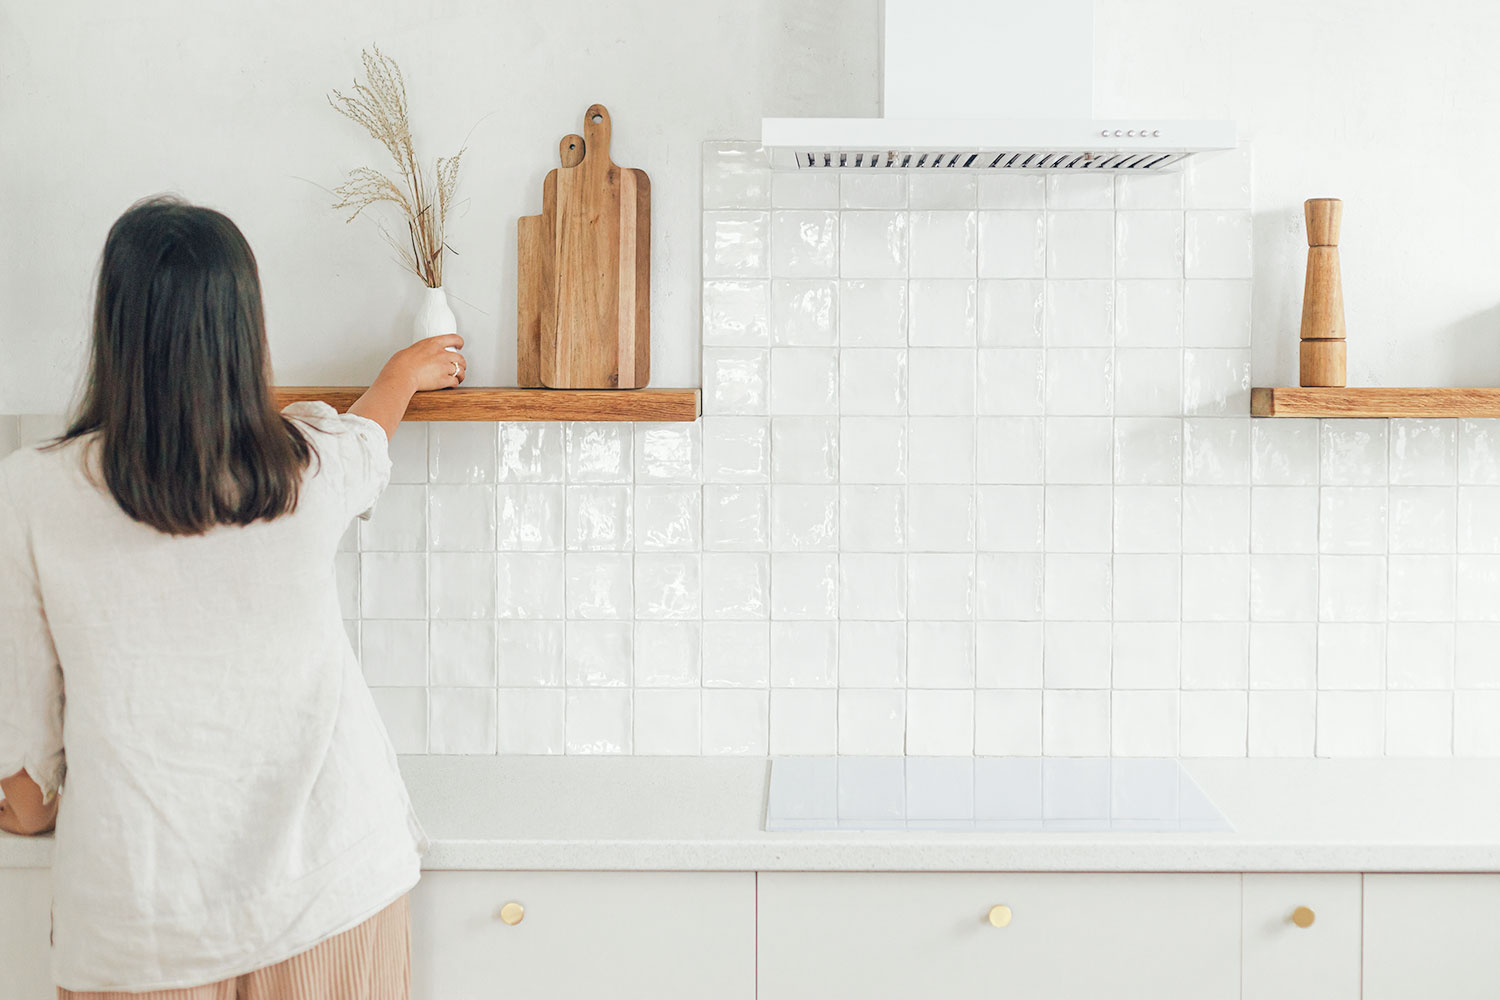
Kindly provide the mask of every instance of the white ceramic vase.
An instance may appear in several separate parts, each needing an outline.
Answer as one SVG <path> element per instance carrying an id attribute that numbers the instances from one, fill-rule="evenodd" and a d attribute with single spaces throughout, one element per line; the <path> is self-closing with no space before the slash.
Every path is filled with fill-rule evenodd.
<path id="1" fill-rule="evenodd" d="M 448 303 L 446 293 L 443 287 L 424 287 L 422 303 L 417 312 L 414 323 L 413 342 L 421 341 L 430 337 L 457 333 L 456 318 Z"/>

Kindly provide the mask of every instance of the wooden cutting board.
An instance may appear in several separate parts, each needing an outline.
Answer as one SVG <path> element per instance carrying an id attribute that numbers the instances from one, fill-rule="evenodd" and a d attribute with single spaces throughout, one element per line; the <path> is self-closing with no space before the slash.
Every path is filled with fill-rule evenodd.
<path id="1" fill-rule="evenodd" d="M 517 385 L 523 387 L 541 387 L 541 302 L 544 285 L 551 280 L 543 271 L 543 244 L 546 234 L 554 230 L 556 224 L 541 215 L 520 217 L 518 221 L 518 264 Z M 584 139 L 576 134 L 570 134 L 561 140 L 559 148 L 560 159 L 563 167 L 575 167 L 583 160 Z"/>
<path id="2" fill-rule="evenodd" d="M 544 282 L 540 299 L 540 380 L 544 386 L 562 389 L 641 388 L 649 383 L 650 183 L 644 171 L 619 167 L 610 160 L 611 121 L 606 107 L 595 103 L 585 114 L 583 162 L 551 171 L 544 182 L 541 271 L 552 279 Z M 549 217 L 555 219 L 550 239 L 545 238 Z"/>

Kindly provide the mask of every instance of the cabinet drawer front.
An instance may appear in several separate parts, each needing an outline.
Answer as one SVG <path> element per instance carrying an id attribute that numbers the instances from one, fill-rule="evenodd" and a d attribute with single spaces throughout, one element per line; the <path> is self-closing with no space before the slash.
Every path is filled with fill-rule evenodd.
<path id="1" fill-rule="evenodd" d="M 577 873 L 429 872 L 412 893 L 413 1000 L 453 1000 L 619 998 L 706 997 L 747 1000 L 754 998 L 754 874 L 745 873 Z"/>
<path id="2" fill-rule="evenodd" d="M 781 1000 L 942 996 L 947 1000 L 971 997 L 1109 997 L 1113 1000 L 1228 1000 L 1240 994 L 1240 902 L 1239 875 L 1009 874 L 871 874 L 775 873 L 758 877 L 758 966 L 761 997 Z M 996 928 L 987 917 L 994 906 L 1008 907 L 1009 923 Z"/>
<path id="3" fill-rule="evenodd" d="M 50 963 L 51 895 L 51 873 L 48 868 L 34 869 L 0 869 L 0 984 L 0 993 L 9 1000 L 55 1000 L 57 994 L 53 982 Z"/>
<path id="4" fill-rule="evenodd" d="M 1409 1000 L 1418 996 L 1447 1000 L 1491 1000 L 1500 995 L 1500 875 L 1367 875 L 1364 879 L 1364 997 L 1368 1000 Z"/>
<path id="5" fill-rule="evenodd" d="M 1358 874 L 1321 875 L 1295 874 L 1246 874 L 1243 881 L 1244 1000 L 1360 1000 L 1361 880 Z"/>

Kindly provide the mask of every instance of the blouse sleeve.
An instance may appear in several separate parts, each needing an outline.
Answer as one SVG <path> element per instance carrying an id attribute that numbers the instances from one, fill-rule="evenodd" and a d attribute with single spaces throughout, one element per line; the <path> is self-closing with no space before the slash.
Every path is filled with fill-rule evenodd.
<path id="1" fill-rule="evenodd" d="M 344 513 L 346 518 L 368 518 L 375 503 L 388 484 L 391 472 L 388 441 L 384 429 L 372 420 L 350 413 L 339 413 L 330 405 L 318 401 L 291 404 L 282 411 L 285 416 L 296 419 L 314 430 L 309 439 L 322 463 L 327 465 L 325 472 L 335 476 L 345 502 Z"/>
<path id="2" fill-rule="evenodd" d="M 62 784 L 64 768 L 63 727 L 63 676 L 46 617 L 28 533 L 4 469 L 0 467 L 0 775 L 8 776 L 24 768 L 49 800 Z"/>

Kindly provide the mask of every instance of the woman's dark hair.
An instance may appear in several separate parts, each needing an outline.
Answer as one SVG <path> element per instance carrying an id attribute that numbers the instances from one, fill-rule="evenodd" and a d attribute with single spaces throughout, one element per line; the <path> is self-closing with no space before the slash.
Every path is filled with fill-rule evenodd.
<path id="1" fill-rule="evenodd" d="M 300 482 L 313 454 L 304 436 L 273 407 L 260 287 L 255 257 L 238 227 L 220 212 L 163 197 L 137 202 L 113 224 L 103 249 L 96 292 L 90 369 L 80 409 L 58 444 L 96 433 L 103 481 L 126 515 L 172 535 L 197 535 L 219 525 L 243 525 L 275 518 L 296 509 Z"/>

